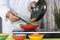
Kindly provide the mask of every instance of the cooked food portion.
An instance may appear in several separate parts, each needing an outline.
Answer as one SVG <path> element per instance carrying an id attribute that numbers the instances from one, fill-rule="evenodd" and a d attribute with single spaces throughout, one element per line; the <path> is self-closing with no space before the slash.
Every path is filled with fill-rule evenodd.
<path id="1" fill-rule="evenodd" d="M 35 18 L 33 18 L 29 21 L 33 22 L 37 19 Z"/>

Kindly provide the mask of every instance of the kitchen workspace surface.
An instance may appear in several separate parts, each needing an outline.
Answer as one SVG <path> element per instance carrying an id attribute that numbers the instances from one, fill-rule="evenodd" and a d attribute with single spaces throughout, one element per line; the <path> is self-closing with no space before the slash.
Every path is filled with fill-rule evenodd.
<path id="1" fill-rule="evenodd" d="M 43 40 L 60 40 L 60 38 L 43 38 Z M 14 40 L 12 37 L 12 35 L 8 35 L 10 36 L 5 40 Z M 26 39 L 24 40 L 28 40 L 30 39 Z"/>

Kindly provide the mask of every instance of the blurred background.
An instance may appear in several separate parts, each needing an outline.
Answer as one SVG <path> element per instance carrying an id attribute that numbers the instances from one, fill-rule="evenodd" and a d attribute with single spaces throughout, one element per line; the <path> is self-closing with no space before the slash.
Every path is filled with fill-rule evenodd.
<path id="1" fill-rule="evenodd" d="M 47 4 L 47 9 L 46 13 L 42 19 L 41 23 L 40 27 L 41 26 L 40 28 L 45 30 L 48 31 L 60 31 L 60 0 L 46 0 Z"/>

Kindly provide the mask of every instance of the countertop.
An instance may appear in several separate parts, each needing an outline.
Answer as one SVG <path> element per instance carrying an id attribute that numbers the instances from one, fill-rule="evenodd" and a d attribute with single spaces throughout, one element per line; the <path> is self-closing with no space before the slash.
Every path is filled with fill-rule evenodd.
<path id="1" fill-rule="evenodd" d="M 60 40 L 60 38 L 45 38 L 42 40 Z M 9 35 L 7 39 L 5 40 L 14 40 L 12 37 L 12 35 Z M 28 40 L 30 39 L 25 39 Z"/>

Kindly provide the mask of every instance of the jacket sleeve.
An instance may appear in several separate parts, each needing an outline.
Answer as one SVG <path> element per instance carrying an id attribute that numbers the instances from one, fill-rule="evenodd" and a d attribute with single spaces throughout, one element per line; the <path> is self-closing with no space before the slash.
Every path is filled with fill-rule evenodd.
<path id="1" fill-rule="evenodd" d="M 37 2 L 40 0 L 31 0 L 32 3 L 34 1 Z"/>
<path id="2" fill-rule="evenodd" d="M 9 5 L 8 0 L 0 0 L 0 17 L 3 18 L 1 19 L 6 18 L 6 14 L 10 9 L 8 3 Z"/>

